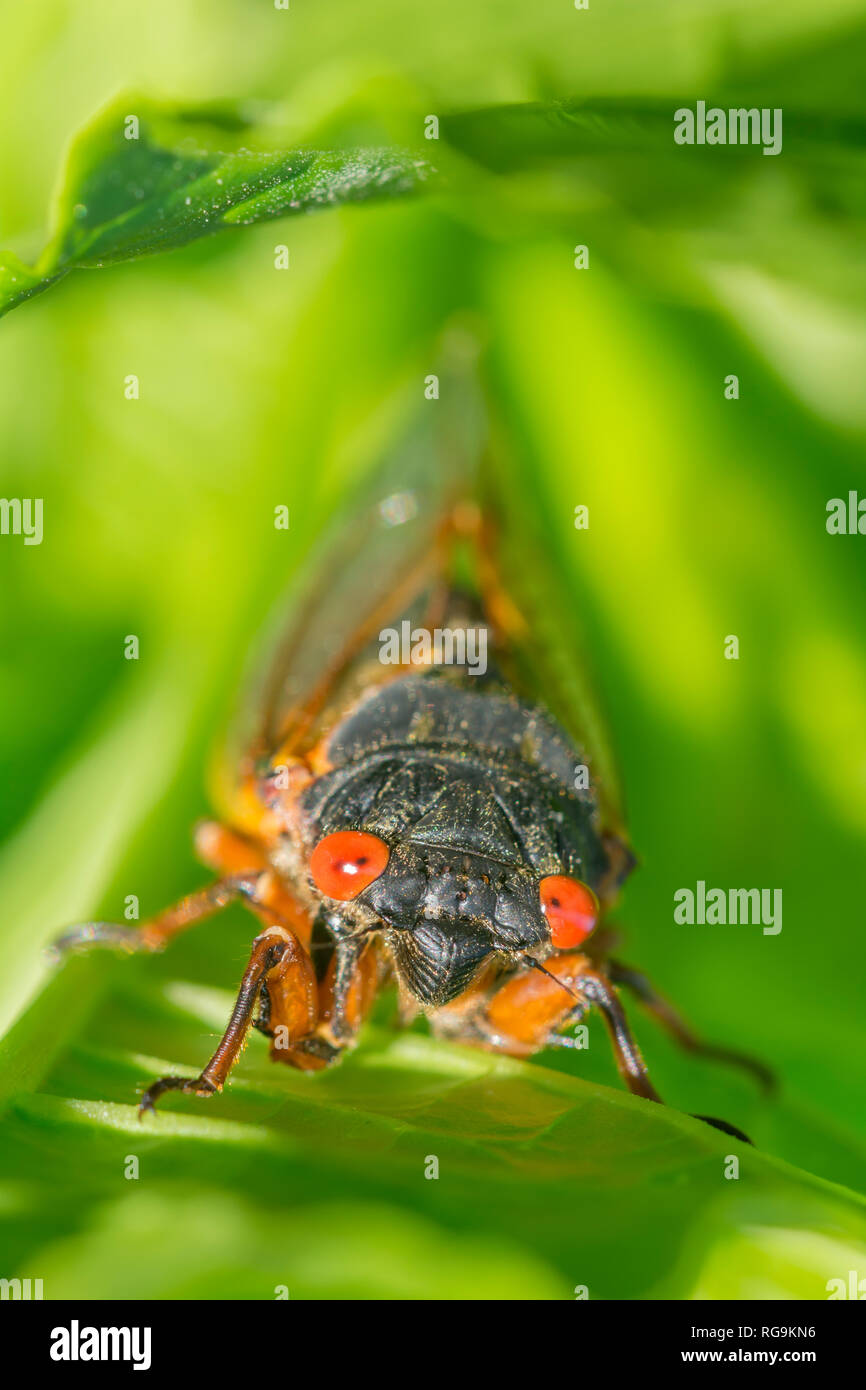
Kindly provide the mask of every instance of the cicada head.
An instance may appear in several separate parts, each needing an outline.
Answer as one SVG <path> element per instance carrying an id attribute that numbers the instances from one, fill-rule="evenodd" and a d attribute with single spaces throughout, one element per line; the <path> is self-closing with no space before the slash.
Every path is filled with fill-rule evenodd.
<path id="1" fill-rule="evenodd" d="M 351 904 L 372 913 L 381 928 L 402 986 L 425 1008 L 441 1007 L 465 992 L 490 960 L 515 960 L 530 952 L 545 957 L 551 950 L 580 946 L 595 928 L 599 905 L 590 887 L 563 874 L 541 877 L 528 866 L 507 866 L 482 856 L 402 843 L 392 849 L 370 832 L 346 831 L 327 835 L 318 843 L 311 858 L 311 872 L 317 888 L 336 907 Z"/>
<path id="2" fill-rule="evenodd" d="M 537 875 L 525 867 L 507 867 L 485 856 L 404 842 L 390 848 L 380 837 L 363 831 L 335 831 L 317 843 L 310 860 L 311 877 L 319 891 L 336 904 L 351 903 L 371 911 L 380 924 L 401 983 L 418 1002 L 427 1007 L 440 1007 L 465 991 L 489 959 L 498 956 L 514 956 L 550 943 L 550 934 L 540 897 Z"/>
<path id="3" fill-rule="evenodd" d="M 506 783 L 500 768 L 479 765 L 478 758 L 448 759 L 414 748 L 411 757 L 378 756 L 332 773 L 309 789 L 305 802 L 315 843 L 309 858 L 310 878 L 325 903 L 331 924 L 344 923 L 347 930 L 380 930 L 402 985 L 423 1007 L 438 1008 L 465 992 L 490 960 L 513 961 L 530 952 L 542 959 L 554 949 L 578 946 L 594 927 L 599 908 L 593 892 L 575 871 L 584 862 L 596 883 L 606 862 L 602 847 L 591 836 L 588 820 L 566 823 L 560 804 L 544 786 L 531 786 L 532 802 L 515 777 Z"/>

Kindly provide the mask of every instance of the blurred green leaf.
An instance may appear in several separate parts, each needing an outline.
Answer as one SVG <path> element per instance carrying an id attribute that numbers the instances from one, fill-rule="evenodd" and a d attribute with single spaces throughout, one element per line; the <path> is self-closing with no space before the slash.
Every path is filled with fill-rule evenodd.
<path id="1" fill-rule="evenodd" d="M 46 1278 L 49 1297 L 118 1296 L 107 1248 L 127 1229 L 138 1253 L 121 1278 L 123 1297 L 272 1297 L 274 1284 L 289 1284 L 293 1297 L 572 1297 L 575 1285 L 588 1285 L 591 1297 L 689 1297 L 694 1286 L 724 1280 L 736 1298 L 738 1247 L 755 1239 L 756 1211 L 762 1215 L 761 1245 L 786 1240 L 786 1259 L 773 1266 L 774 1296 L 815 1298 L 866 1249 L 866 1201 L 737 1143 L 682 1114 L 567 1075 L 421 1037 L 368 1028 L 360 1046 L 340 1067 L 312 1078 L 271 1064 L 255 1038 L 224 1095 L 202 1104 L 181 1098 L 142 1123 L 129 1099 L 156 1071 L 196 1069 L 210 1029 L 220 1026 L 232 1002 L 229 993 L 170 980 L 162 990 L 140 989 L 123 964 L 124 994 L 97 1014 L 85 1046 L 76 1045 L 77 1010 L 59 1061 L 49 1064 L 39 1093 L 15 1092 L 14 1030 L 3 1057 L 9 1103 L 0 1168 L 0 1195 L 7 1195 L 6 1239 L 15 1232 L 19 1270 Z M 56 980 L 21 1025 L 28 1036 L 64 1014 L 83 987 L 80 967 Z M 139 1160 L 137 1184 L 124 1180 L 130 1153 Z M 457 1235 L 469 1254 L 462 1275 L 456 1253 Z M 276 1221 L 267 1214 L 276 1200 L 285 1211 Z M 739 1177 L 731 1182 L 731 1153 L 739 1159 Z M 51 1229 L 60 1233 L 48 1250 L 41 1245 Z"/>
<path id="2" fill-rule="evenodd" d="M 866 122 L 858 115 L 780 107 L 782 142 L 779 154 L 766 158 L 760 145 L 682 146 L 674 143 L 674 110 L 694 102 L 601 99 L 503 105 L 448 114 L 441 122 L 442 140 L 486 177 L 474 187 L 464 168 L 463 184 L 488 227 L 508 216 L 542 235 L 558 224 L 569 239 L 602 249 L 606 260 L 638 285 L 656 280 L 667 296 L 693 303 L 705 297 L 724 268 L 747 265 L 775 278 L 769 284 L 802 286 L 832 299 L 845 308 L 866 303 L 866 270 L 860 248 L 866 231 Z M 754 99 L 720 85 L 706 104 L 726 109 L 757 109 Z"/>
<path id="3" fill-rule="evenodd" d="M 397 197 L 414 191 L 433 171 L 418 157 L 393 149 L 261 152 L 244 147 L 225 151 L 226 132 L 239 130 L 250 138 L 244 118 L 208 109 L 162 109 L 131 97 L 101 112 L 72 144 L 57 209 L 55 234 L 35 267 L 29 269 L 8 252 L 0 256 L 0 315 L 48 287 L 71 270 L 97 267 L 173 249 L 224 229 L 370 198 Z"/>

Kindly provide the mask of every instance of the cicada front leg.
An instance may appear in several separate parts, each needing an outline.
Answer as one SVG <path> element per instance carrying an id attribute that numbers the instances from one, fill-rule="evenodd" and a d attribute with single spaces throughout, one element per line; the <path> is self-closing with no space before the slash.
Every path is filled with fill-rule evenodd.
<path id="1" fill-rule="evenodd" d="M 511 977 L 495 991 L 486 1003 L 480 1020 L 488 1036 L 487 1045 L 520 1056 L 527 1056 L 555 1042 L 563 1027 L 581 1017 L 588 1006 L 595 1007 L 602 1014 L 613 1048 L 619 1072 L 631 1093 L 656 1103 L 662 1100 L 649 1078 L 646 1065 L 630 1029 L 616 991 L 586 955 L 576 952 L 566 952 L 550 958 L 543 966 L 530 957 L 525 957 L 529 970 Z"/>
<path id="2" fill-rule="evenodd" d="M 353 1041 L 374 1002 L 384 975 L 384 969 L 375 942 L 368 937 L 356 936 L 339 941 L 321 986 L 320 998 L 321 1031 L 329 1036 L 337 1046 L 345 1046 Z"/>
<path id="3" fill-rule="evenodd" d="M 264 993 L 272 1000 L 271 981 L 279 1004 L 280 1017 L 290 1034 L 305 1036 L 314 1028 L 318 1015 L 316 980 L 310 957 L 294 933 L 284 926 L 272 924 L 256 938 L 227 1028 L 213 1055 L 198 1077 L 167 1076 L 157 1080 L 143 1093 L 139 1106 L 139 1116 L 152 1109 L 160 1096 L 171 1089 L 205 1098 L 222 1090 L 231 1068 L 243 1049 L 254 1014 Z"/>
<path id="4" fill-rule="evenodd" d="M 270 869 L 265 851 L 251 839 L 219 823 L 207 821 L 200 824 L 196 832 L 196 849 L 201 860 L 222 875 L 217 881 L 187 896 L 139 926 L 99 921 L 82 923 L 70 928 L 53 943 L 52 952 L 56 956 L 97 947 L 122 950 L 128 953 L 160 952 L 178 935 L 238 900 L 243 900 L 268 925 L 272 919 L 268 914 L 274 912 L 287 921 L 305 943 L 309 940 L 310 923 L 308 914 Z"/>
<path id="5" fill-rule="evenodd" d="M 174 937 L 237 900 L 244 900 L 266 928 L 255 940 L 226 1032 L 212 1058 L 197 1078 L 163 1077 L 151 1085 L 140 1100 L 139 1113 L 152 1109 L 157 1099 L 169 1089 L 205 1097 L 222 1089 L 231 1067 L 243 1049 L 250 1027 L 256 1025 L 272 1039 L 271 1056 L 305 1068 L 327 1064 L 297 1049 L 297 1044 L 312 1036 L 319 1020 L 318 987 L 308 948 L 313 927 L 308 913 L 269 866 L 265 853 L 253 840 L 213 821 L 199 826 L 195 842 L 201 859 L 226 875 L 137 927 L 105 922 L 84 923 L 66 932 L 54 946 L 57 954 L 103 946 L 133 952 L 160 952 Z"/>
<path id="6" fill-rule="evenodd" d="M 574 952 L 564 952 L 549 959 L 543 966 L 526 956 L 529 972 L 512 976 L 489 997 L 475 1023 L 481 1045 L 524 1057 L 558 1042 L 562 1028 L 582 1017 L 586 1007 L 595 1007 L 602 1014 L 613 1048 L 620 1075 L 631 1093 L 644 1099 L 661 1103 L 661 1098 L 650 1079 L 644 1059 L 632 1034 L 612 979 L 588 956 Z M 728 1122 L 704 1115 L 693 1116 L 745 1143 L 751 1143 L 747 1135 Z"/>
<path id="7" fill-rule="evenodd" d="M 54 942 L 51 952 L 56 956 L 97 947 L 122 950 L 128 953 L 161 951 L 175 936 L 218 912 L 240 898 L 255 902 L 260 872 L 252 872 L 223 878 L 185 897 L 171 907 L 137 927 L 112 922 L 94 921 L 79 924 L 69 929 Z"/>
<path id="8" fill-rule="evenodd" d="M 84 922 L 70 928 L 53 943 L 52 954 L 59 957 L 69 952 L 99 947 L 122 950 L 129 953 L 160 951 L 177 935 L 218 912 L 237 899 L 254 895 L 259 876 L 268 866 L 262 851 L 244 837 L 215 822 L 204 822 L 197 832 L 196 846 L 202 860 L 222 875 L 217 881 L 189 895 L 140 926 L 100 921 Z"/>

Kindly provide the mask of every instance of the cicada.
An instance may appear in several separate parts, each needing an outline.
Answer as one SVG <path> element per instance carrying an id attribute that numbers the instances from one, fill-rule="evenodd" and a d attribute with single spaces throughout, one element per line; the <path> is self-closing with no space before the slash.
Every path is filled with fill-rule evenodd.
<path id="1" fill-rule="evenodd" d="M 768 1083 L 767 1070 L 738 1052 L 704 1046 L 643 975 L 613 958 L 606 918 L 633 864 L 604 747 L 588 752 L 592 720 L 581 714 L 556 646 L 568 637 L 532 600 L 532 577 L 545 558 L 529 541 L 520 558 L 507 553 L 500 516 L 483 487 L 465 488 L 431 457 L 390 474 L 329 542 L 274 645 L 222 793 L 224 816 L 198 826 L 197 854 L 219 877 L 138 928 L 94 921 L 71 929 L 58 944 L 63 949 L 95 946 L 159 952 L 184 930 L 240 898 L 260 922 L 224 1035 L 198 1077 L 161 1076 L 140 1097 L 142 1115 L 168 1090 L 204 1098 L 222 1090 L 252 1028 L 267 1036 L 273 1060 L 308 1072 L 330 1067 L 354 1044 L 379 992 L 392 986 L 403 1023 L 423 1013 L 438 1036 L 522 1058 L 568 1042 L 589 1009 L 603 1017 L 621 1077 L 633 1095 L 659 1102 L 621 1003 L 620 987 L 632 990 L 686 1048 L 744 1065 Z"/>

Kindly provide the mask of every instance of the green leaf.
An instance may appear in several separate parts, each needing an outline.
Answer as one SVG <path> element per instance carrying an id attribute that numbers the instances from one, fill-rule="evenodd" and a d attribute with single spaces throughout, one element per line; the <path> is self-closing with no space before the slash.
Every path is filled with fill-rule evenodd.
<path id="1" fill-rule="evenodd" d="M 292 1297 L 573 1297 L 574 1286 L 587 1285 L 591 1297 L 741 1296 L 748 1279 L 763 1297 L 825 1298 L 827 1281 L 862 1260 L 866 1205 L 861 1198 L 735 1142 L 684 1115 L 554 1071 L 407 1034 L 367 1029 L 360 1047 L 338 1068 L 311 1078 L 269 1063 L 262 1039 L 254 1038 L 225 1095 L 206 1102 L 177 1099 L 142 1124 L 135 1115 L 135 1090 L 157 1071 L 196 1069 L 208 1033 L 222 1023 L 232 1002 L 229 993 L 169 980 L 160 991 L 138 987 L 136 963 L 123 962 L 125 990 L 93 1020 L 85 1046 L 70 1039 L 35 1095 L 28 1088 L 12 1098 L 4 1129 L 0 1190 L 6 1205 L 5 1239 L 16 1250 L 18 1273 L 44 1278 L 49 1297 L 273 1297 L 275 1285 L 288 1285 Z M 29 1038 L 52 1023 L 83 989 L 80 969 L 59 976 L 22 1024 Z M 133 1254 L 120 1276 L 104 1253 L 118 1238 Z M 130 1154 L 138 1158 L 138 1182 L 124 1181 Z M 737 1181 L 725 1180 L 732 1151 L 740 1164 Z M 16 1071 L 7 1047 L 4 1069 Z"/>
<path id="2" fill-rule="evenodd" d="M 795 108 L 789 99 L 784 100 L 780 155 L 765 158 L 760 145 L 684 146 L 674 143 L 674 110 L 695 104 L 692 100 L 606 99 L 545 103 L 518 103 L 452 113 L 441 120 L 441 139 L 476 169 L 479 210 L 489 223 L 515 217 L 543 234 L 554 224 L 591 246 L 637 284 L 657 279 L 667 295 L 694 303 L 714 282 L 720 266 L 748 264 L 785 284 L 805 286 L 844 306 L 866 303 L 866 278 L 860 248 L 866 228 L 866 124 L 860 116 Z M 754 99 L 731 86 L 715 88 L 711 104 L 726 110 L 755 107 Z"/>
<path id="3" fill-rule="evenodd" d="M 10 252 L 1 252 L 0 257 L 0 316 L 25 300 L 47 289 L 60 275 L 43 275 L 25 265 Z"/>
<path id="4" fill-rule="evenodd" d="M 433 172 L 425 161 L 403 150 L 363 148 L 341 151 L 292 150 L 264 151 L 236 145 L 241 137 L 252 145 L 263 138 L 243 116 L 208 109 L 180 111 L 128 98 L 101 112 L 72 144 L 56 212 L 54 237 L 34 267 L 28 268 L 10 253 L 0 253 L 0 316 L 74 269 L 94 268 L 174 249 L 224 229 L 367 199 L 399 197 L 415 191 Z"/>

